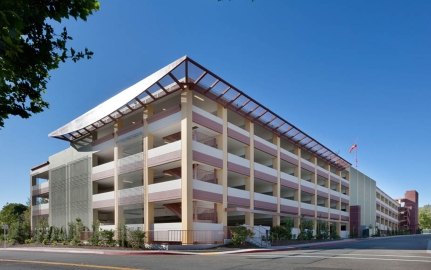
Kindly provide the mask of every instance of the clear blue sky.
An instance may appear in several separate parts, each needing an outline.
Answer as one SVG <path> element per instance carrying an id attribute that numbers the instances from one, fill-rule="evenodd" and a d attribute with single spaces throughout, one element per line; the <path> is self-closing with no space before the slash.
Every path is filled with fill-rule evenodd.
<path id="1" fill-rule="evenodd" d="M 308 1 L 300 0 L 292 1 L 236 0 L 219 2 L 215 0 L 197 1 L 102 1 L 100 10 L 86 22 L 67 22 L 70 34 L 74 37 L 73 46 L 82 48 L 86 46 L 95 52 L 94 60 L 68 63 L 53 73 L 45 97 L 50 103 L 50 109 L 27 120 L 11 117 L 0 132 L 0 169 L 0 208 L 7 202 L 25 202 L 29 196 L 29 169 L 46 161 L 49 156 L 67 147 L 67 143 L 53 138 L 48 138 L 47 134 L 170 62 L 186 54 L 210 69 L 305 131 L 352 163 L 355 158 L 346 151 L 356 141 L 359 146 L 359 169 L 377 181 L 377 185 L 393 197 L 403 196 L 405 190 L 416 189 L 420 194 L 420 205 L 431 203 L 430 167 L 431 142 L 431 1 L 363 1 Z"/>

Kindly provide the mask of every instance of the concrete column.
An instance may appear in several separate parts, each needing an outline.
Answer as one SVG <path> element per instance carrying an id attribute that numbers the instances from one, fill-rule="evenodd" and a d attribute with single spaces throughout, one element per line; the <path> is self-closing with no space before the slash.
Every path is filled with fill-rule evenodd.
<path id="1" fill-rule="evenodd" d="M 193 175 L 192 160 L 192 103 L 193 91 L 185 89 L 181 93 L 181 145 L 182 149 L 181 168 L 181 180 L 182 178 L 181 186 L 182 190 L 181 205 L 182 223 L 183 237 L 182 244 L 193 244 L 193 236 L 192 232 L 193 228 L 193 192 L 192 179 Z"/>
<path id="2" fill-rule="evenodd" d="M 218 174 L 217 176 L 218 180 L 218 184 L 222 186 L 223 190 L 223 200 L 221 204 L 217 204 L 217 223 L 221 223 L 225 228 L 227 225 L 227 214 L 226 210 L 228 205 L 227 199 L 228 189 L 228 167 L 227 163 L 228 159 L 228 135 L 227 137 L 228 129 L 228 110 L 219 104 L 218 107 L 218 113 L 219 117 L 223 119 L 223 130 L 220 136 L 220 141 L 218 142 L 219 146 L 223 152 L 223 164 L 221 170 L 218 170 Z"/>
<path id="3" fill-rule="evenodd" d="M 302 182 L 301 175 L 301 159 L 302 153 L 301 155 L 301 150 L 298 146 L 297 150 L 298 160 L 298 178 L 299 182 L 298 191 L 298 200 L 299 204 L 298 211 L 298 216 L 301 217 L 301 182 Z M 299 227 L 299 219 L 298 221 L 298 225 Z M 296 224 L 295 226 L 296 228 L 300 228 L 298 227 L 296 227 Z"/>
<path id="4" fill-rule="evenodd" d="M 148 128 L 148 124 L 147 120 L 153 113 L 153 108 L 151 105 L 144 109 L 143 116 L 143 167 L 144 201 L 144 229 L 147 233 L 147 237 L 145 239 L 146 242 L 150 242 L 154 239 L 151 239 L 152 234 L 147 232 L 153 231 L 154 217 L 154 204 L 148 201 L 148 186 L 153 183 L 153 177 L 152 170 L 148 166 L 148 150 L 153 147 L 153 135 L 149 133 Z"/>
<path id="5" fill-rule="evenodd" d="M 118 131 L 120 127 L 120 125 L 118 121 L 114 124 L 114 201 L 115 199 L 114 208 L 114 214 L 115 234 L 115 238 L 118 238 L 118 232 L 122 222 L 123 222 L 123 218 L 119 204 L 119 191 L 121 187 L 120 186 L 118 172 L 118 161 L 119 157 L 118 152 L 118 143 L 117 145 L 118 137 Z"/>
<path id="6" fill-rule="evenodd" d="M 277 183 L 273 185 L 273 196 L 277 197 L 277 215 L 273 216 L 273 226 L 280 226 L 280 221 L 281 223 L 280 216 L 280 212 L 281 212 L 280 208 L 281 201 L 280 197 L 281 193 L 281 184 L 280 180 L 281 176 L 280 169 L 281 171 L 280 151 L 281 145 L 280 137 L 274 135 L 274 144 L 276 144 L 277 148 L 277 156 L 273 163 L 273 168 L 277 170 Z"/>
<path id="7" fill-rule="evenodd" d="M 250 192 L 250 212 L 246 213 L 245 214 L 245 223 L 250 226 L 254 227 L 254 172 L 254 123 L 250 121 L 247 121 L 248 129 L 250 136 L 250 144 L 247 151 L 245 153 L 246 158 L 249 159 L 250 163 L 250 174 L 249 181 L 246 182 L 246 190 Z"/>
<path id="8" fill-rule="evenodd" d="M 32 231 L 34 229 L 35 224 L 33 224 L 33 208 L 35 201 L 34 203 L 35 198 L 33 196 L 32 192 L 32 188 L 35 184 L 36 181 L 35 180 L 31 174 L 30 176 L 30 196 L 31 200 L 30 207 L 30 227 Z M 51 217 L 51 215 L 48 215 L 49 225 L 53 224 L 52 223 L 50 219 Z M 51 194 L 52 193 L 48 194 L 51 195 Z"/>

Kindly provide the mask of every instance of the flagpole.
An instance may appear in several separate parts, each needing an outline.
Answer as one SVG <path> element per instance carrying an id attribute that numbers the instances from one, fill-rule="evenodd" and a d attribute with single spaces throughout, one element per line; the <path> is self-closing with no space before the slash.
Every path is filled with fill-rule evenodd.
<path id="1" fill-rule="evenodd" d="M 357 156 L 358 148 L 356 148 L 355 151 L 355 156 L 356 170 L 358 167 L 358 160 Z"/>

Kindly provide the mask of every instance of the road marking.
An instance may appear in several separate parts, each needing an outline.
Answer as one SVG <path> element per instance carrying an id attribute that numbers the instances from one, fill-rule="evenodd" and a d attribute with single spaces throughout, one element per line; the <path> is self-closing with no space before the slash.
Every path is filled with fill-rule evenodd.
<path id="1" fill-rule="evenodd" d="M 293 255 L 295 254 L 291 255 L 285 256 L 285 258 L 311 258 L 330 259 L 342 259 L 361 260 L 369 260 L 386 261 L 390 261 L 409 262 L 418 262 L 431 263 L 431 257 L 430 260 L 421 260 L 405 259 L 375 258 L 355 257 L 342 256 L 332 257 L 328 256 L 310 255 Z M 258 255 L 253 255 L 256 256 L 260 256 Z M 262 255 L 265 256 L 269 256 L 267 255 Z"/>
<path id="2" fill-rule="evenodd" d="M 42 261 L 22 260 L 4 259 L 0 259 L 0 262 L 11 262 L 15 263 L 36 264 L 48 265 L 61 266 L 65 266 L 78 267 L 87 268 L 100 269 L 121 270 L 138 270 L 140 269 L 134 268 L 121 267 L 109 266 L 96 265 L 84 264 L 69 263 L 59 262 Z"/>
<path id="3" fill-rule="evenodd" d="M 361 256 L 388 257 L 408 258 L 424 258 L 431 259 L 431 257 L 427 256 L 408 255 L 390 254 L 377 254 L 357 253 L 350 253 L 347 255 L 352 256 Z M 289 256 L 302 255 L 311 255 L 309 254 L 316 255 L 329 255 L 327 256 L 335 255 L 337 256 L 341 254 L 339 253 L 328 253 L 324 252 L 314 253 L 310 253 L 304 252 L 306 253 L 296 253 L 284 254 Z M 271 253 L 274 255 L 284 255 L 281 253 Z"/>

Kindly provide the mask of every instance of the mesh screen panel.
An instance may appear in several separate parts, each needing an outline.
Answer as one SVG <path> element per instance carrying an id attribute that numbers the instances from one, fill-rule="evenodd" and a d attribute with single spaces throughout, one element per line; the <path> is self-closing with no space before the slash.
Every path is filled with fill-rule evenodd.
<path id="1" fill-rule="evenodd" d="M 89 163 L 89 159 L 85 158 L 71 163 L 68 166 L 69 172 L 69 176 L 70 200 L 70 216 L 69 214 L 70 221 L 74 221 L 78 216 L 82 221 L 85 226 L 90 227 L 90 212 L 91 208 L 90 201 L 90 182 Z"/>
<path id="2" fill-rule="evenodd" d="M 62 166 L 57 168 L 50 171 L 50 183 L 49 187 L 50 201 L 50 217 L 51 223 L 50 225 L 58 227 L 66 227 L 67 223 L 67 183 L 66 166 Z"/>

